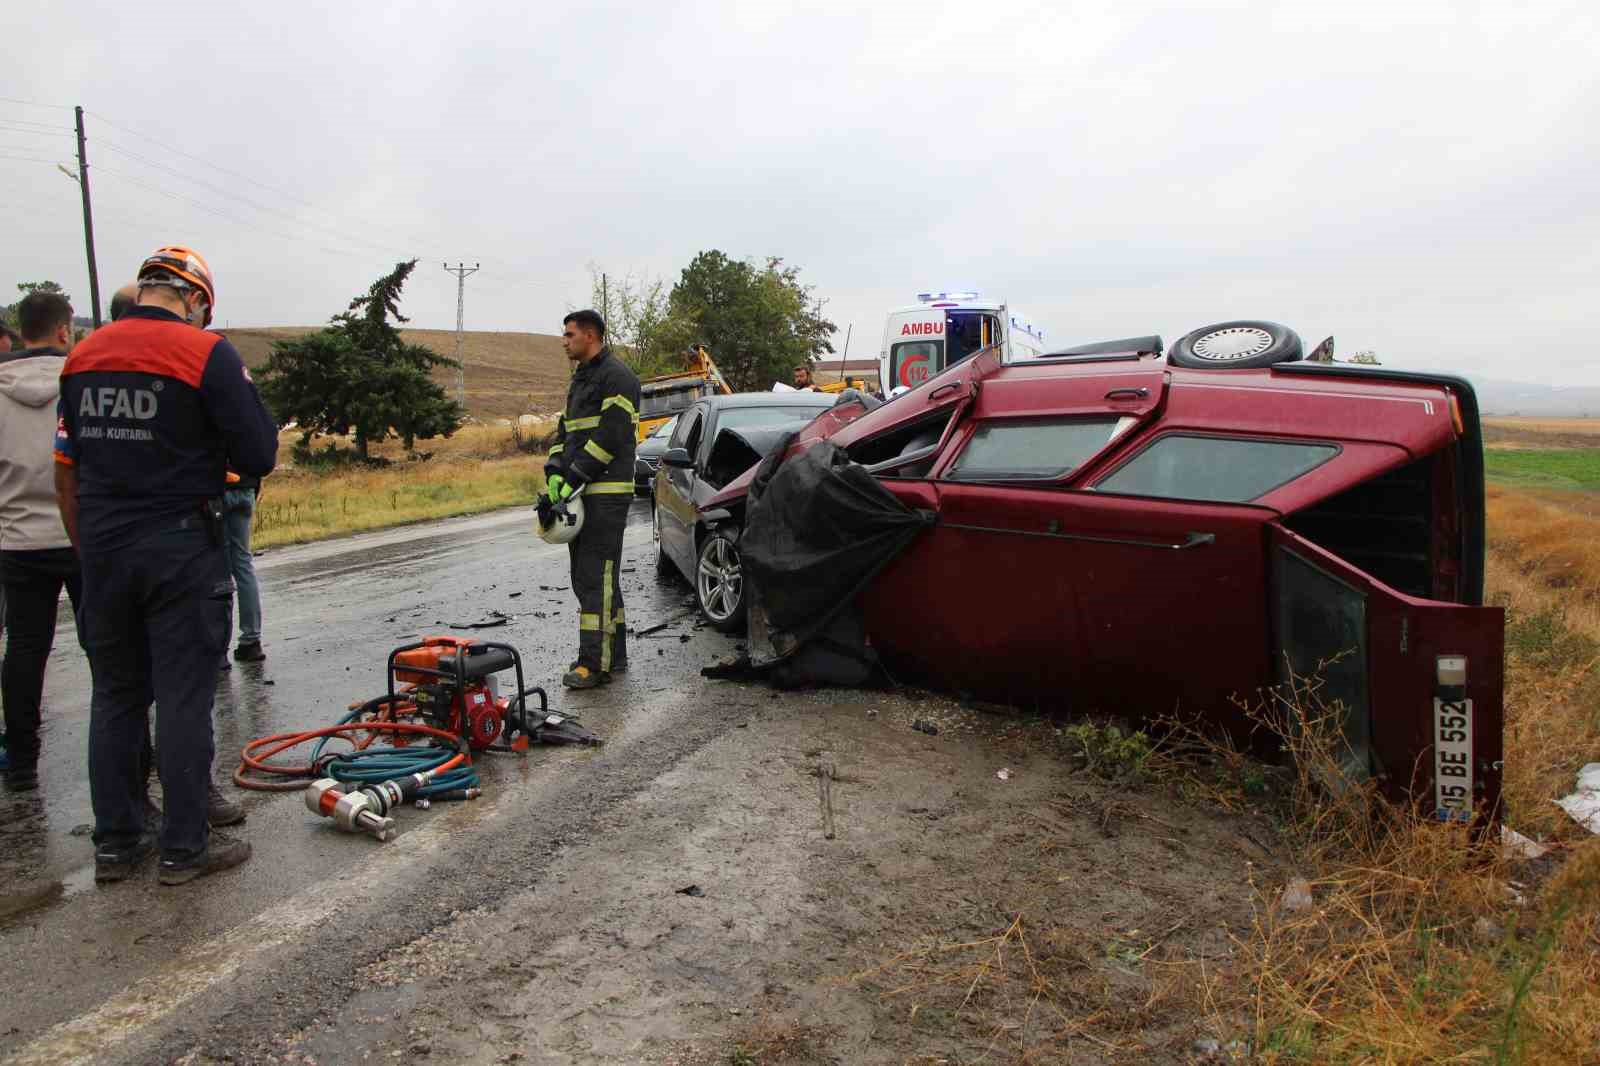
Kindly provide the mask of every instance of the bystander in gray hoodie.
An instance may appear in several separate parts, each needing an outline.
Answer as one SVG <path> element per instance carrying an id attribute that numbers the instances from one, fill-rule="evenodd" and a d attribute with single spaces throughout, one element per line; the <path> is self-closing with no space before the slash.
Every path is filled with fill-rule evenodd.
<path id="1" fill-rule="evenodd" d="M 0 355 L 0 551 L 33 551 L 71 547 L 55 501 L 53 457 L 60 375 L 66 356 L 59 348 L 34 348 Z"/>

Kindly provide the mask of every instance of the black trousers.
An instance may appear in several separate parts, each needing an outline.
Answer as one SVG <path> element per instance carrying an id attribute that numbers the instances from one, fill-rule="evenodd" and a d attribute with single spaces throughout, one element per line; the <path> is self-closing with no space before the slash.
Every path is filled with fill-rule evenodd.
<path id="1" fill-rule="evenodd" d="M 625 640 L 626 630 L 620 579 L 622 548 L 631 496 L 598 494 L 584 497 L 585 516 L 582 531 L 569 545 L 572 587 L 578 599 L 580 612 L 578 664 L 604 674 L 627 661 Z"/>
<path id="2" fill-rule="evenodd" d="M 120 849 L 134 843 L 144 830 L 145 779 L 140 755 L 152 700 L 157 708 L 157 771 L 163 788 L 165 814 L 160 844 L 163 859 L 188 860 L 204 852 L 208 843 L 207 805 L 214 750 L 212 711 L 221 658 L 229 642 L 232 614 L 232 582 L 223 545 L 213 542 L 197 516 L 177 520 L 121 550 L 83 553 L 83 603 L 80 618 L 93 676 L 89 761 L 96 844 Z"/>
<path id="3" fill-rule="evenodd" d="M 70 548 L 29 551 L 0 551 L 0 584 L 4 590 L 4 628 L 9 634 L 8 650 L 0 674 L 0 701 L 4 708 L 6 741 L 13 767 L 27 769 L 36 766 L 40 751 L 41 707 L 47 660 L 53 647 L 60 596 L 64 587 L 76 612 L 82 596 L 77 554 Z"/>

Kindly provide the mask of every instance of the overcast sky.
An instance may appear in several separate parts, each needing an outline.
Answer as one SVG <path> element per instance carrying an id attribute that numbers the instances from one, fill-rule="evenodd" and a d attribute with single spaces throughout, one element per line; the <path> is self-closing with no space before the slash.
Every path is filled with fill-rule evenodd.
<path id="1" fill-rule="evenodd" d="M 0 13 L 0 158 L 4 188 L 0 283 L 54 277 L 88 309 L 78 188 L 52 165 L 72 158 L 71 104 L 87 108 L 102 302 L 156 244 L 190 243 L 209 258 L 219 281 L 219 325 L 320 324 L 401 257 L 422 257 L 404 306 L 418 326 L 453 328 L 456 285 L 442 261 L 482 262 L 467 284 L 467 328 L 557 332 L 565 309 L 588 302 L 590 262 L 616 274 L 672 278 L 701 249 L 799 264 L 856 357 L 878 353 L 885 311 L 929 287 L 973 287 L 1028 311 L 1059 345 L 1157 331 L 1170 341 L 1204 323 L 1251 316 L 1289 323 L 1311 344 L 1332 332 L 1343 355 L 1370 347 L 1388 364 L 1448 366 L 1497 379 L 1600 385 L 1596 284 L 1600 279 L 1600 4 L 1581 2 L 1108 3 L 588 4 L 465 3 L 132 5 L 7 3 Z"/>

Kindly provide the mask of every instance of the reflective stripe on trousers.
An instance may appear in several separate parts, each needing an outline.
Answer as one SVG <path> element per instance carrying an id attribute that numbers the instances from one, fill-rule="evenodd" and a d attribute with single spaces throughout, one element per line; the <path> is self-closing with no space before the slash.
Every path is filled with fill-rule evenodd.
<path id="1" fill-rule="evenodd" d="M 620 580 L 622 544 L 631 498 L 622 496 L 602 494 L 587 503 L 583 531 L 568 545 L 571 563 L 572 587 L 579 601 L 579 645 L 577 662 L 593 671 L 606 672 L 627 660 L 623 602 Z"/>

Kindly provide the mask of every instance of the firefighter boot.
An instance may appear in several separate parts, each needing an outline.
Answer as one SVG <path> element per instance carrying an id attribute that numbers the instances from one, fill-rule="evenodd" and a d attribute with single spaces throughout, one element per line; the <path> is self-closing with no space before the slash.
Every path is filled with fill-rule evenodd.
<path id="1" fill-rule="evenodd" d="M 593 670 L 588 666 L 580 664 L 576 664 L 563 676 L 562 682 L 565 687 L 572 689 L 590 689 L 595 688 L 605 683 L 607 676 Z"/>

